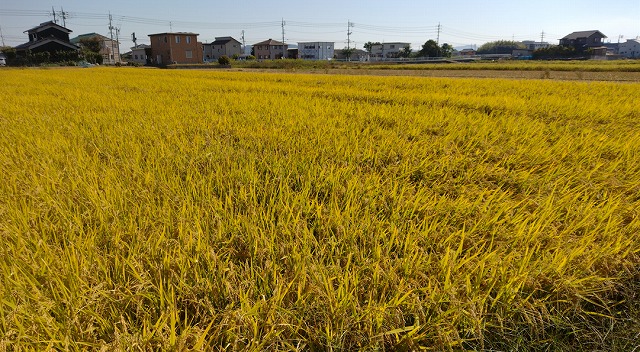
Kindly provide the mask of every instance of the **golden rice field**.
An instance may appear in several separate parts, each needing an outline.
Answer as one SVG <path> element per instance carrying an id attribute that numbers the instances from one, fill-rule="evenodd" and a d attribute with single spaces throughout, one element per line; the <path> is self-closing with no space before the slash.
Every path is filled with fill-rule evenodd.
<path id="1" fill-rule="evenodd" d="M 97 68 L 91 69 L 0 69 L 0 350 L 332 350 L 635 350 L 640 341 L 640 83 L 570 82 L 541 80 L 456 79 Z"/>

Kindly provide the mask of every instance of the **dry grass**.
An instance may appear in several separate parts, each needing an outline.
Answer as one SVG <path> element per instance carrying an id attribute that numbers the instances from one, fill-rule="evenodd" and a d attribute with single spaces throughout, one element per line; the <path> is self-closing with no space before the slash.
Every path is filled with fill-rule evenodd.
<path id="1" fill-rule="evenodd" d="M 0 97 L 0 240 L 0 349 L 221 349 L 243 350 L 472 349 L 631 350 L 638 347 L 640 274 L 640 114 L 637 106 L 640 84 L 349 76 L 115 69 L 1 70 Z"/>

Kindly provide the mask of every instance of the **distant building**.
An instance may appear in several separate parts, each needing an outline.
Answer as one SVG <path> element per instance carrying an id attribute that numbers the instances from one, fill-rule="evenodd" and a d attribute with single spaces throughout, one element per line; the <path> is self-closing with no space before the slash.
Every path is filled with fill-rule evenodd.
<path id="1" fill-rule="evenodd" d="M 333 58 L 335 54 L 334 42 L 298 42 L 298 58 L 305 60 L 329 60 Z"/>
<path id="2" fill-rule="evenodd" d="M 371 48 L 371 58 L 398 58 L 401 50 L 405 48 L 410 46 L 410 43 L 400 42 L 389 42 L 391 43 L 374 44 Z"/>
<path id="3" fill-rule="evenodd" d="M 243 54 L 242 50 L 242 46 L 240 42 L 232 37 L 226 36 L 228 37 L 216 37 L 214 42 L 208 43 L 203 44 L 203 56 L 205 61 L 214 61 L 218 60 L 222 56 L 226 56 L 230 58 L 235 55 L 239 56 Z"/>
<path id="4" fill-rule="evenodd" d="M 120 53 L 119 48 L 119 44 L 116 40 L 112 40 L 102 35 L 95 33 L 86 33 L 78 36 L 70 40 L 70 42 L 82 48 L 82 42 L 86 40 L 94 40 L 98 41 L 100 45 L 100 49 L 99 54 L 102 54 L 104 64 L 114 64 L 121 61 Z"/>
<path id="5" fill-rule="evenodd" d="M 369 61 L 370 59 L 370 53 L 366 51 L 359 49 L 352 49 L 352 52 L 349 58 L 347 56 L 344 49 L 338 49 L 334 51 L 334 58 L 338 60 L 364 61 Z"/>
<path id="6" fill-rule="evenodd" d="M 151 61 L 153 65 L 164 66 L 171 64 L 194 64 L 203 62 L 203 57 L 202 44 L 197 41 L 198 34 L 189 32 L 169 32 L 149 35 L 151 44 Z"/>
<path id="7" fill-rule="evenodd" d="M 601 48 L 603 45 L 603 39 L 608 37 L 596 29 L 590 31 L 586 31 L 574 32 L 560 39 L 560 45 L 566 47 L 573 47 L 578 52 L 583 52 L 589 49 L 597 48 Z"/>
<path id="8" fill-rule="evenodd" d="M 640 39 L 629 39 L 625 42 L 619 44 L 619 54 L 627 58 L 640 58 Z"/>
<path id="9" fill-rule="evenodd" d="M 131 56 L 130 61 L 144 65 L 152 63 L 150 59 L 151 53 L 151 46 L 146 44 L 138 44 L 137 46 L 131 47 Z"/>
<path id="10" fill-rule="evenodd" d="M 279 59 L 287 57 L 287 51 L 288 47 L 287 44 L 271 39 L 263 41 L 253 45 L 254 55 L 258 60 L 272 60 Z"/>
<path id="11" fill-rule="evenodd" d="M 462 49 L 459 53 L 460 56 L 475 56 L 477 52 L 476 51 L 475 49 L 465 48 L 467 49 Z"/>
<path id="12" fill-rule="evenodd" d="M 517 58 L 531 58 L 533 51 L 534 50 L 528 49 L 513 49 L 512 52 L 512 57 Z"/>
<path id="13" fill-rule="evenodd" d="M 28 34 L 29 40 L 27 43 L 22 44 L 15 47 L 16 54 L 20 56 L 26 56 L 27 52 L 34 54 L 36 53 L 47 52 L 54 58 L 55 53 L 62 51 L 78 51 L 79 47 L 71 43 L 69 39 L 69 35 L 72 31 L 59 25 L 52 21 L 42 23 L 38 26 L 24 32 Z"/>
<path id="14" fill-rule="evenodd" d="M 533 51 L 540 49 L 543 49 L 551 47 L 551 44 L 547 42 L 525 41 L 523 41 L 522 44 L 525 45 L 526 49 Z"/>

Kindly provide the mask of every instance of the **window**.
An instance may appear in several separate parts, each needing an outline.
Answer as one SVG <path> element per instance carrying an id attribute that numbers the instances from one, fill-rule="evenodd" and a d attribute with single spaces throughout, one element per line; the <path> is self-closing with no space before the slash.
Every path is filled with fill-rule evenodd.
<path id="1" fill-rule="evenodd" d="M 390 45 L 390 48 L 393 49 L 395 48 L 395 45 Z"/>
<path id="2" fill-rule="evenodd" d="M 138 59 L 138 55 L 136 55 L 138 54 L 134 55 L 134 59 L 138 60 L 136 59 Z"/>
<path id="3" fill-rule="evenodd" d="M 175 39 L 175 40 L 177 44 L 180 43 L 180 36 L 176 36 Z"/>
<path id="4" fill-rule="evenodd" d="M 167 43 L 167 38 L 165 35 L 164 40 L 164 42 Z"/>
<path id="5" fill-rule="evenodd" d="M 193 58 L 193 54 L 191 50 L 187 50 L 185 53 L 186 58 L 190 59 Z"/>
<path id="6" fill-rule="evenodd" d="M 192 37 L 188 36 L 186 38 L 186 43 L 189 43 L 187 44 L 191 43 L 191 38 Z"/>

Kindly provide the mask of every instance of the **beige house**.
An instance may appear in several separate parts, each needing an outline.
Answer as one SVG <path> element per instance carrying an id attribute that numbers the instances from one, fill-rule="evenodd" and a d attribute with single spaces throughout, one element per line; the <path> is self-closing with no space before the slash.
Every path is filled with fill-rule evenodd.
<path id="1" fill-rule="evenodd" d="M 410 43 L 400 42 L 392 42 L 386 43 L 372 45 L 371 50 L 371 58 L 395 58 L 399 57 L 400 51 L 406 47 L 410 46 Z"/>
<path id="2" fill-rule="evenodd" d="M 258 60 L 272 60 L 279 59 L 287 57 L 287 53 L 288 45 L 284 43 L 271 39 L 261 42 L 257 43 L 253 45 L 254 55 Z"/>
<path id="3" fill-rule="evenodd" d="M 242 46 L 240 42 L 232 37 L 226 36 L 228 37 L 216 37 L 214 42 L 208 43 L 203 44 L 204 61 L 215 61 L 222 56 L 226 56 L 230 58 L 235 55 L 239 56 L 243 54 L 242 50 Z"/>
<path id="4" fill-rule="evenodd" d="M 86 33 L 78 36 L 70 40 L 70 42 L 81 47 L 84 40 L 95 40 L 99 41 L 100 45 L 100 49 L 99 53 L 103 56 L 103 64 L 113 64 L 121 62 L 120 52 L 119 48 L 119 44 L 117 41 L 96 33 Z"/>

